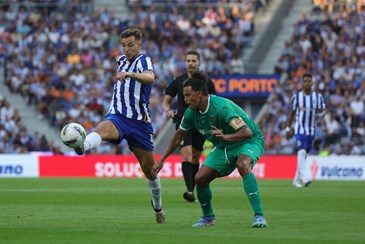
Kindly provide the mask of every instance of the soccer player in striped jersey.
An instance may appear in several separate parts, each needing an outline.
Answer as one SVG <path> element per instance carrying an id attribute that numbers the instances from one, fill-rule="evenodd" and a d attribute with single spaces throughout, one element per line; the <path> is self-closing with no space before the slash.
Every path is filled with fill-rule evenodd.
<path id="1" fill-rule="evenodd" d="M 323 118 L 326 113 L 324 100 L 321 94 L 312 91 L 313 79 L 310 74 L 304 74 L 302 77 L 302 90 L 294 94 L 291 99 L 290 110 L 289 116 L 286 125 L 286 136 L 289 140 L 295 134 L 297 153 L 297 167 L 293 183 L 293 187 L 301 187 L 303 186 L 308 187 L 312 180 L 310 176 L 306 171 L 306 161 L 307 155 L 311 149 L 315 137 L 316 121 L 319 119 Z M 293 130 L 291 126 L 295 116 L 296 119 L 295 126 Z"/>
<path id="2" fill-rule="evenodd" d="M 142 33 L 139 29 L 131 28 L 121 32 L 120 41 L 124 54 L 117 58 L 117 71 L 113 94 L 109 111 L 102 122 L 98 124 L 94 131 L 87 135 L 83 147 L 75 148 L 77 154 L 82 155 L 86 151 L 99 146 L 102 141 L 106 141 L 118 144 L 124 139 L 126 139 L 130 149 L 136 157 L 147 179 L 152 197 L 151 203 L 155 213 L 157 223 L 163 223 L 165 219 L 164 212 L 162 208 L 161 189 L 160 179 L 158 175 L 152 176 L 151 171 L 154 162 L 153 130 L 148 105 L 153 82 L 155 81 L 154 69 L 151 58 L 141 53 L 142 39 Z"/>

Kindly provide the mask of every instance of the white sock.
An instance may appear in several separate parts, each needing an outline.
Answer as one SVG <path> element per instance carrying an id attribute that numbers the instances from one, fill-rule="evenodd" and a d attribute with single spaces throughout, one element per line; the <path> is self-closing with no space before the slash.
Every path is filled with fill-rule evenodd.
<path id="1" fill-rule="evenodd" d="M 300 149 L 297 154 L 298 156 L 298 174 L 299 178 L 301 178 L 305 183 L 305 174 L 306 158 L 306 151 L 304 149 Z"/>
<path id="2" fill-rule="evenodd" d="M 87 135 L 85 140 L 84 143 L 84 149 L 85 151 L 90 150 L 97 147 L 101 144 L 102 140 L 101 136 L 97 133 L 95 132 L 91 132 L 91 133 Z"/>
<path id="3" fill-rule="evenodd" d="M 299 168 L 297 165 L 295 176 L 293 182 L 294 184 L 298 184 L 299 183 L 300 185 L 299 176 Z"/>
<path id="4" fill-rule="evenodd" d="M 162 202 L 161 195 L 162 197 L 162 192 L 161 188 L 159 174 L 155 180 L 153 180 L 147 179 L 147 180 L 150 190 L 152 198 L 152 204 L 153 202 L 154 209 L 158 210 L 162 208 Z"/>

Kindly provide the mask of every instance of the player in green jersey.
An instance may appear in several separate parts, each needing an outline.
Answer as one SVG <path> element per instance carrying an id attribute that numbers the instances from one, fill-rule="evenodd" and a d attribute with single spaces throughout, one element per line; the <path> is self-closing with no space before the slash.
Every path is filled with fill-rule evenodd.
<path id="1" fill-rule="evenodd" d="M 197 73 L 185 81 L 183 91 L 185 101 L 191 106 L 185 111 L 183 119 L 179 127 L 162 157 L 153 167 L 152 174 L 156 175 L 161 169 L 166 158 L 176 150 L 184 136 L 184 133 L 193 127 L 197 128 L 202 135 L 213 143 L 215 147 L 204 161 L 195 178 L 197 186 L 197 195 L 203 212 L 203 216 L 192 227 L 214 225 L 215 223 L 215 217 L 212 205 L 212 194 L 209 183 L 217 178 L 231 174 L 236 168 L 242 177 L 243 187 L 251 205 L 254 213 L 254 221 L 251 227 L 269 227 L 263 215 L 263 211 L 257 182 L 255 177 L 251 170 L 263 153 L 265 145 L 263 135 L 259 128 L 249 116 L 235 103 L 228 99 L 213 95 L 208 95 L 206 84 L 203 79 L 201 74 Z"/>

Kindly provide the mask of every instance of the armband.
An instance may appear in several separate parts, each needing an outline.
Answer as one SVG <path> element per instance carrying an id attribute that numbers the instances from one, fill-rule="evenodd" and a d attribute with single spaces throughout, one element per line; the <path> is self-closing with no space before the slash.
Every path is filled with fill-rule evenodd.
<path id="1" fill-rule="evenodd" d="M 292 129 L 288 126 L 285 128 L 286 132 L 290 132 L 291 130 Z"/>
<path id="2" fill-rule="evenodd" d="M 238 117 L 237 117 L 233 119 L 232 119 L 230 123 L 230 126 L 236 130 L 237 130 L 245 125 L 246 125 L 242 118 Z"/>
<path id="3" fill-rule="evenodd" d="M 164 113 L 168 113 L 170 110 L 170 109 L 168 109 L 164 111 L 166 112 Z"/>

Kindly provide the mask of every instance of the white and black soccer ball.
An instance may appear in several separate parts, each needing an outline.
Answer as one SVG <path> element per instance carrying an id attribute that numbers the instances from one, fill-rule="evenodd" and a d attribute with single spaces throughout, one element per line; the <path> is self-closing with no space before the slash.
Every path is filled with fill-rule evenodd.
<path id="1" fill-rule="evenodd" d="M 86 132 L 84 128 L 80 124 L 76 123 L 69 123 L 62 128 L 61 133 L 61 139 L 63 143 L 67 146 L 72 148 L 81 147 L 84 141 L 86 136 Z"/>

